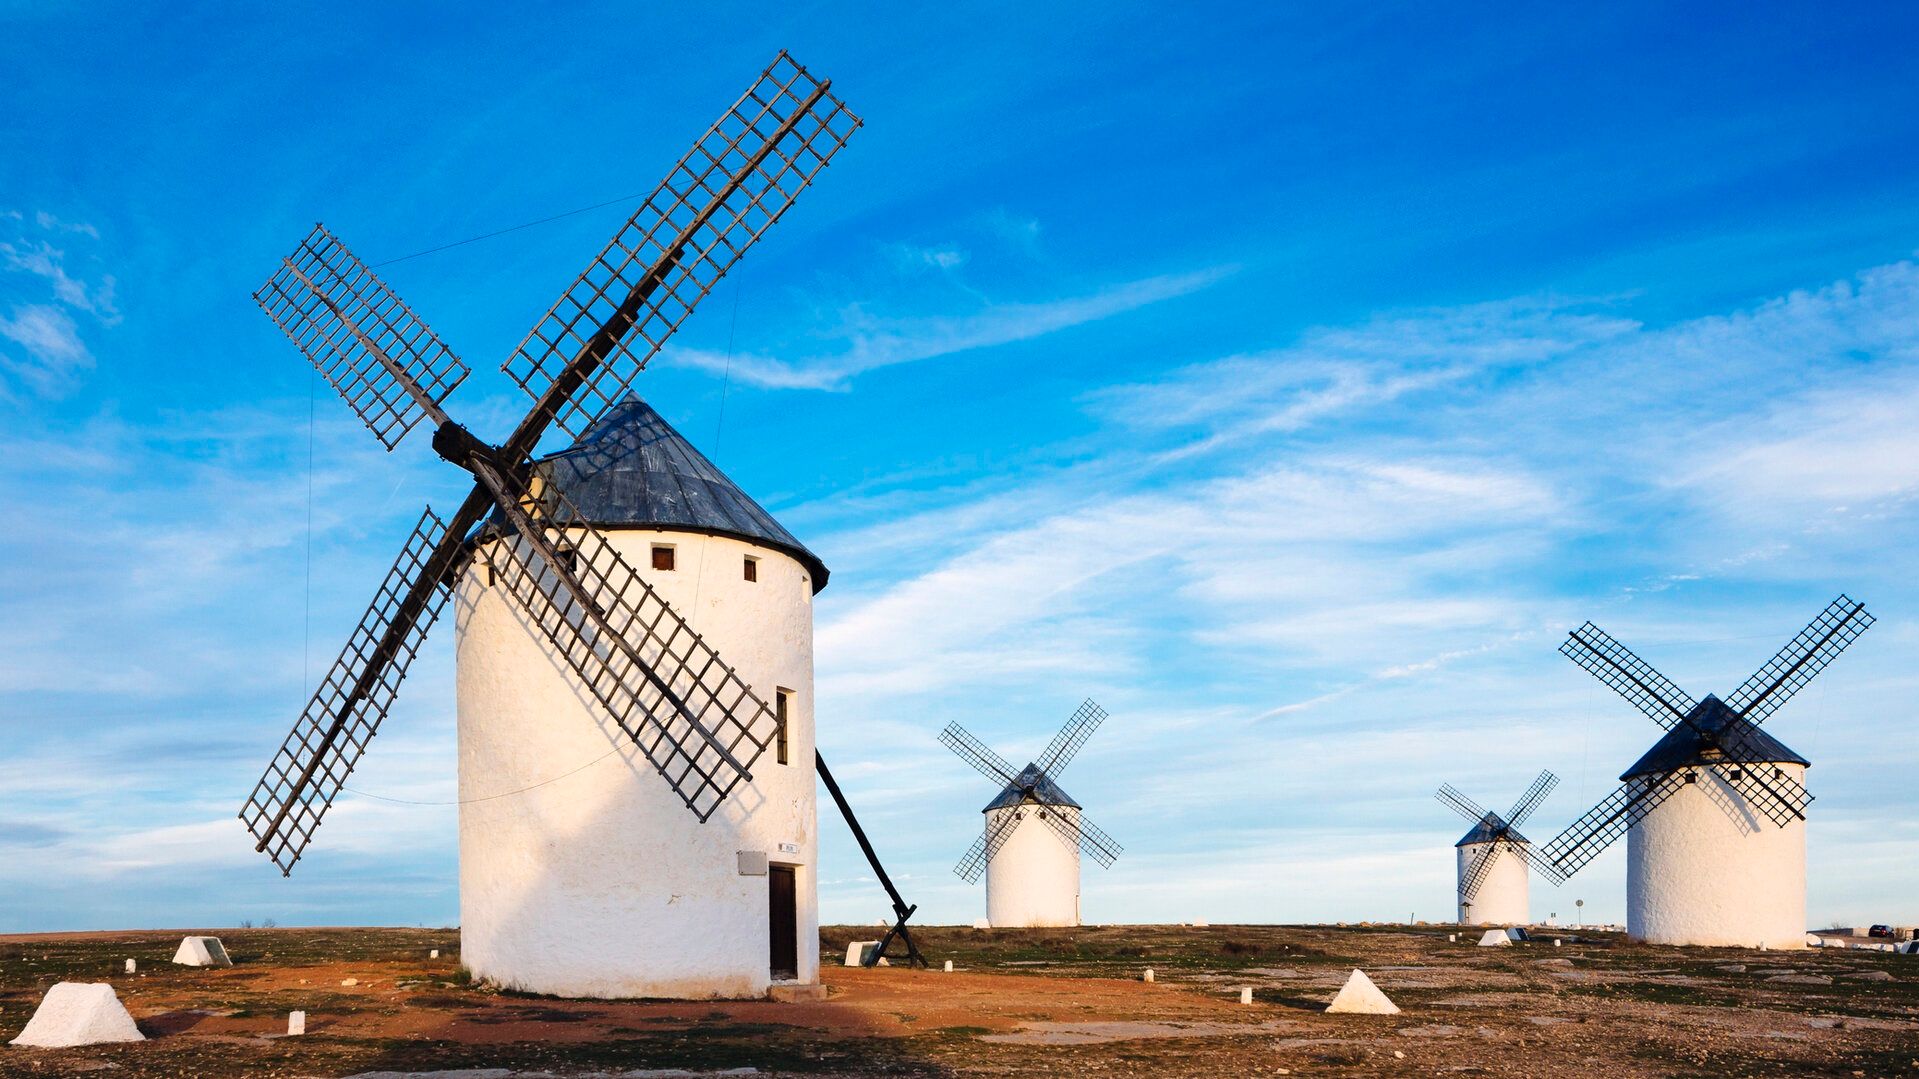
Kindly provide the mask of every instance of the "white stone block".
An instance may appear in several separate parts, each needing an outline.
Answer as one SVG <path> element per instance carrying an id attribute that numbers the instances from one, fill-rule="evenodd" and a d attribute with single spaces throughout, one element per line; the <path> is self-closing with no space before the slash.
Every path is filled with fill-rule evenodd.
<path id="1" fill-rule="evenodd" d="M 1253 989 L 1250 987 L 1241 987 L 1239 991 L 1240 1001 L 1241 1005 L 1249 1005 L 1253 1003 Z"/>
<path id="2" fill-rule="evenodd" d="M 196 967 L 231 967 L 232 963 L 219 938 L 210 936 L 186 936 L 182 941 L 171 961 L 175 964 Z"/>
<path id="3" fill-rule="evenodd" d="M 1512 941 L 1505 930 L 1495 929 L 1488 929 L 1482 936 L 1478 942 L 1478 946 L 1511 946 Z"/>
<path id="4" fill-rule="evenodd" d="M 871 941 L 854 941 L 849 944 L 845 956 L 843 965 L 848 967 L 861 966 L 870 949 L 877 949 L 879 943 L 876 939 Z"/>
<path id="5" fill-rule="evenodd" d="M 440 951 L 437 949 L 431 949 L 429 953 L 429 959 L 438 959 L 440 956 Z"/>
<path id="6" fill-rule="evenodd" d="M 944 962 L 943 971 L 949 973 L 953 972 L 954 968 L 953 962 L 949 959 Z"/>
<path id="7" fill-rule="evenodd" d="M 1155 981 L 1155 973 L 1154 969 L 1149 967 L 1144 970 L 1142 980 L 1147 983 L 1151 983 Z"/>
<path id="8" fill-rule="evenodd" d="M 1401 1010 L 1361 971 L 1354 968 L 1346 982 L 1326 1009 L 1329 1012 L 1364 1014 L 1397 1014 Z"/>
<path id="9" fill-rule="evenodd" d="M 306 1012 L 302 1010 L 297 1010 L 289 1013 L 288 1022 L 288 1036 L 304 1035 L 306 1031 Z"/>
<path id="10" fill-rule="evenodd" d="M 141 1041 L 145 1039 L 109 984 L 61 982 L 51 987 L 21 1033 L 12 1041 L 14 1045 L 50 1048 L 72 1047 L 106 1043 Z"/>
<path id="11" fill-rule="evenodd" d="M 124 971 L 128 974 L 134 974 L 137 970 L 137 964 L 136 960 L 132 958 L 125 959 Z"/>

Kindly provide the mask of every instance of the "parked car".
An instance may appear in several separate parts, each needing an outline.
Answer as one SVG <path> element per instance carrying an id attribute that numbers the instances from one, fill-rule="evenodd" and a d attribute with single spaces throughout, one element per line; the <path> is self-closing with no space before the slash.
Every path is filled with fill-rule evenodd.
<path id="1" fill-rule="evenodd" d="M 1868 936 L 1874 938 L 1883 938 L 1890 939 L 1895 935 L 1892 927 L 1888 925 L 1877 924 L 1871 926 L 1868 932 Z"/>

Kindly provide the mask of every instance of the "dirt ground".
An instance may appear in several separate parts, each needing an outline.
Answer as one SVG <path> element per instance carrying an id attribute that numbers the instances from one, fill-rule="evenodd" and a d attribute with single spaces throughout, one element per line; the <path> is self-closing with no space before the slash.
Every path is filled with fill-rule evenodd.
<path id="1" fill-rule="evenodd" d="M 59 980 L 110 981 L 150 1039 L 143 1043 L 60 1051 L 0 1046 L 0 1075 L 303 1076 L 427 1073 L 485 1079 L 522 1075 L 650 1075 L 753 1069 L 763 1075 L 1419 1075 L 1533 1076 L 1802 1075 L 1919 1077 L 1919 957 L 1862 951 L 1757 952 L 1636 946 L 1605 933 L 1480 949 L 1453 927 L 1142 926 L 1020 931 L 927 927 L 917 933 L 934 970 L 824 968 L 825 1002 L 587 1002 L 510 994 L 467 983 L 458 966 L 458 931 L 391 929 L 218 929 L 237 966 L 210 971 L 168 964 L 182 931 L 0 937 L 0 1041 L 17 1035 L 48 986 Z M 1366 970 L 1403 1012 L 1381 1017 L 1324 1014 L 1322 1008 L 1354 966 Z M 822 955 L 842 955 L 849 940 L 877 935 L 870 927 L 825 928 Z M 287 1012 L 308 1011 L 308 1034 L 285 1037 Z M 1239 987 L 1254 988 L 1254 1004 L 1239 1004 Z"/>

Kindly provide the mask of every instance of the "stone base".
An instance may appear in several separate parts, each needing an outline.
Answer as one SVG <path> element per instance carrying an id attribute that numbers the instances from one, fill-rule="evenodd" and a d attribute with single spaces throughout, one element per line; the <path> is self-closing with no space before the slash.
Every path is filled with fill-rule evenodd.
<path id="1" fill-rule="evenodd" d="M 768 988 L 767 997 L 770 1001 L 790 1003 L 824 1001 L 828 996 L 826 987 L 820 983 L 796 983 L 777 983 Z"/>

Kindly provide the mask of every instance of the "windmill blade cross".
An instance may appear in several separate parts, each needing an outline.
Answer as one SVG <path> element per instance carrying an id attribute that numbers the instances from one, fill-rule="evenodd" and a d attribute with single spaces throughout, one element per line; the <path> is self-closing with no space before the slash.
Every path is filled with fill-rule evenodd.
<path id="1" fill-rule="evenodd" d="M 743 778 L 771 740 L 772 711 L 562 498 L 532 499 L 524 488 L 528 460 L 551 423 L 578 435 L 607 402 L 624 395 L 635 375 L 735 262 L 778 219 L 861 124 L 829 90 L 784 52 L 676 165 L 664 183 L 548 312 L 504 367 L 536 402 L 504 443 L 492 447 L 449 419 L 440 404 L 469 371 L 412 310 L 323 226 L 316 227 L 255 294 L 256 301 L 390 451 L 423 419 L 435 423 L 434 450 L 478 480 L 450 523 L 423 520 L 352 639 L 240 814 L 264 851 L 289 872 L 389 706 L 408 665 L 445 599 L 442 588 L 461 561 L 467 536 L 494 509 L 516 527 L 515 537 L 494 543 L 490 563 L 606 713 L 620 726 L 703 821 Z M 644 347 L 627 344 L 637 330 Z"/>
<path id="2" fill-rule="evenodd" d="M 441 424 L 447 419 L 439 404 L 467 377 L 468 369 L 412 310 L 323 225 L 317 225 L 254 296 L 255 301 L 318 370 L 390 452 L 423 418 Z"/>
<path id="3" fill-rule="evenodd" d="M 1505 820 L 1509 826 L 1516 827 L 1528 819 L 1541 803 L 1559 783 L 1559 778 L 1548 770 L 1542 770 L 1531 786 L 1520 797 L 1505 816 Z"/>
<path id="4" fill-rule="evenodd" d="M 1769 661 L 1728 697 L 1726 703 L 1754 725 L 1760 724 L 1794 695 L 1876 621 L 1863 605 L 1842 594 Z"/>
<path id="5" fill-rule="evenodd" d="M 1099 705 L 1089 698 L 1083 702 L 1043 752 L 1038 762 L 1038 768 L 1049 776 L 1057 776 L 1072 759 L 1108 716 Z"/>
<path id="6" fill-rule="evenodd" d="M 256 839 L 256 849 L 269 855 L 287 876 L 300 857 L 331 804 L 390 709 L 406 671 L 447 599 L 447 592 L 439 585 L 460 553 L 460 538 L 427 508 L 356 629 L 238 814 Z"/>
<path id="7" fill-rule="evenodd" d="M 938 740 L 981 773 L 1003 787 L 1017 782 L 1020 771 L 954 721 L 939 734 Z"/>
<path id="8" fill-rule="evenodd" d="M 1437 800 L 1453 809 L 1468 821 L 1477 824 L 1483 822 L 1492 815 L 1449 783 L 1442 785 L 1434 795 Z"/>
<path id="9" fill-rule="evenodd" d="M 1680 773 L 1668 773 L 1642 784 L 1624 784 L 1591 810 L 1552 839 L 1538 854 L 1557 868 L 1562 879 L 1570 878 L 1666 799 L 1687 784 Z"/>
<path id="10" fill-rule="evenodd" d="M 1669 729 L 1685 719 L 1697 702 L 1624 646 L 1589 621 L 1570 634 L 1559 650 L 1618 693 L 1664 728 Z"/>
<path id="11" fill-rule="evenodd" d="M 777 736 L 777 720 L 772 710 L 718 654 L 625 560 L 600 531 L 591 527 L 559 490 L 549 486 L 538 499 L 496 474 L 486 481 L 498 485 L 497 502 L 515 531 L 495 537 L 487 552 L 488 562 L 501 582 L 563 659 L 606 716 L 628 736 L 698 818 L 705 821 L 740 782 L 751 778 L 751 767 Z M 542 510 L 537 520 L 521 507 L 528 502 Z"/>
<path id="12" fill-rule="evenodd" d="M 830 91 L 830 80 L 817 80 L 783 51 L 750 89 L 715 122 L 529 333 L 502 369 L 536 401 L 533 413 L 541 430 L 550 421 L 577 437 L 600 411 L 623 397 L 638 374 L 713 287 L 783 213 L 862 124 Z M 518 432 L 508 446 L 530 453 L 539 435 L 534 430 L 531 442 Z"/>

